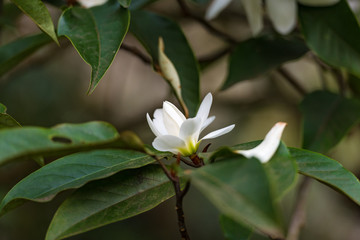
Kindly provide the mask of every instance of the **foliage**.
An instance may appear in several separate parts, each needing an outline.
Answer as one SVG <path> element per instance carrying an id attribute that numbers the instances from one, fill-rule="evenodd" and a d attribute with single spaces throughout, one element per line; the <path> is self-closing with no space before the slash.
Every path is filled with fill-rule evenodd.
<path id="1" fill-rule="evenodd" d="M 166 101 L 162 110 L 155 110 L 153 121 L 148 117 L 150 127 L 164 128 L 160 134 L 152 129 L 155 135 L 175 136 L 187 146 L 191 149 L 181 156 L 177 148 L 171 145 L 171 141 L 161 143 L 177 150 L 165 153 L 144 144 L 136 134 L 128 131 L 119 133 L 112 123 L 101 121 L 91 121 L 83 123 L 62 123 L 53 127 L 23 126 L 8 113 L 6 106 L 0 103 L 0 167 L 11 165 L 20 160 L 37 161 L 41 166 L 12 187 L 0 203 L 0 216 L 30 201 L 42 203 L 51 201 L 64 191 L 70 190 L 54 215 L 46 233 L 46 240 L 62 239 L 141 214 L 175 196 L 180 235 L 184 239 L 191 239 L 186 229 L 182 204 L 191 182 L 220 212 L 220 224 L 226 239 L 250 239 L 252 235 L 261 234 L 274 239 L 287 239 L 286 220 L 280 206 L 285 195 L 296 188 L 299 174 L 314 179 L 342 194 L 360 206 L 360 182 L 354 174 L 340 163 L 326 155 L 359 123 L 360 115 L 359 89 L 360 83 L 360 29 L 358 21 L 346 0 L 330 3 L 325 6 L 305 6 L 298 2 L 299 27 L 287 35 L 280 35 L 270 26 L 257 35 L 240 41 L 233 34 L 217 28 L 193 10 L 200 9 L 205 10 L 209 0 L 194 0 L 190 3 L 178 0 L 182 15 L 189 20 L 196 22 L 224 42 L 224 48 L 206 58 L 197 57 L 184 29 L 180 17 L 162 15 L 152 8 L 153 0 L 121 0 L 93 1 L 94 6 L 81 5 L 81 1 L 65 1 L 13 0 L 2 7 L 7 11 L 0 19 L 0 27 L 16 27 L 15 20 L 24 12 L 43 32 L 19 37 L 0 46 L 0 76 L 4 79 L 21 68 L 25 59 L 49 46 L 57 48 L 69 41 L 80 56 L 91 68 L 88 94 L 94 93 L 121 48 L 139 57 L 145 64 L 151 64 L 154 71 L 164 78 L 183 107 L 184 115 L 174 106 Z M 281 132 L 277 141 L 267 135 L 262 143 L 258 141 L 235 144 L 207 152 L 207 148 L 201 153 L 197 151 L 200 143 L 199 134 L 216 118 L 208 117 L 212 100 L 209 94 L 200 106 L 200 94 L 201 86 L 200 75 L 204 69 L 200 69 L 199 65 L 209 67 L 223 56 L 227 56 L 227 75 L 225 80 L 218 79 L 222 91 L 249 80 L 279 73 L 298 91 L 302 99 L 298 107 L 303 119 L 302 130 L 303 143 L 299 148 L 287 147 L 284 142 L 280 142 Z M 306 90 L 283 65 L 303 57 L 319 68 L 324 79 L 327 73 L 338 88 L 333 91 L 326 89 Z M 276 146 L 267 163 L 253 157 L 246 158 L 237 151 L 255 148 L 259 144 Z M 172 84 L 160 63 L 161 57 L 166 59 L 179 78 L 180 86 Z M 124 37 L 133 34 L 135 43 L 143 47 L 143 51 L 123 43 Z M 62 13 L 56 20 L 56 30 L 48 9 L 50 5 Z M 204 139 L 209 139 L 220 136 L 221 129 L 208 134 Z M 220 13 L 224 7 L 215 10 Z M 312 82 L 311 78 L 302 82 Z"/>

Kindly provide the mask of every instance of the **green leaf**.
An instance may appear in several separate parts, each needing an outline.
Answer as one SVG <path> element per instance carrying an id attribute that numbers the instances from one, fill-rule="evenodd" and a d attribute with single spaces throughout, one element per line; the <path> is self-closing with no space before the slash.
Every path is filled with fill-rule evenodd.
<path id="1" fill-rule="evenodd" d="M 174 190 L 170 182 L 159 166 L 155 165 L 151 165 L 139 169 L 122 172 L 108 178 L 90 183 L 78 190 L 63 203 L 57 211 L 50 225 L 46 236 L 46 240 L 51 240 L 60 239 L 87 231 L 107 224 L 125 219 L 140 214 L 153 208 L 174 195 Z"/>
<path id="2" fill-rule="evenodd" d="M 6 113 L 0 113 L 0 129 L 6 128 L 17 127 L 21 126 L 16 120 Z"/>
<path id="3" fill-rule="evenodd" d="M 275 238 L 282 238 L 283 232 L 280 226 L 278 216 L 274 206 L 270 184 L 266 173 L 261 163 L 255 159 L 245 159 L 237 154 L 222 161 L 191 171 L 190 174 L 192 182 L 222 213 L 228 216 L 237 222 L 244 223 L 253 227 L 265 234 Z"/>
<path id="4" fill-rule="evenodd" d="M 0 113 L 6 113 L 7 107 L 4 105 L 0 103 Z"/>
<path id="5" fill-rule="evenodd" d="M 129 9 L 134 10 L 140 9 L 158 0 L 132 0 Z"/>
<path id="6" fill-rule="evenodd" d="M 360 98 L 360 78 L 357 77 L 351 74 L 348 77 L 348 83 L 351 90 L 355 97 Z"/>
<path id="7" fill-rule="evenodd" d="M 118 2 L 114 0 L 110 0 L 106 4 L 88 9 L 77 7 L 68 8 L 68 9 L 64 11 L 60 18 L 58 26 L 58 36 L 66 36 L 72 43 L 83 59 L 87 63 L 92 67 L 91 80 L 88 92 L 92 93 L 103 76 L 111 64 L 128 30 L 130 18 L 129 11 L 126 9 L 122 8 Z"/>
<path id="8" fill-rule="evenodd" d="M 224 234 L 225 240 L 249 240 L 252 234 L 252 230 L 245 226 L 224 215 L 220 215 L 220 223 L 222 230 Z"/>
<path id="9" fill-rule="evenodd" d="M 108 177 L 120 171 L 133 168 L 138 168 L 154 162 L 154 158 L 139 152 L 128 150 L 119 150 L 104 149 L 73 154 L 54 161 L 34 172 L 22 180 L 11 189 L 2 201 L 0 205 L 0 215 L 22 204 L 28 200 L 40 202 L 46 202 L 51 200 L 60 192 L 69 189 L 82 187 L 85 183 L 93 180 Z"/>
<path id="10" fill-rule="evenodd" d="M 321 154 L 301 149 L 289 148 L 291 154 L 295 159 L 298 165 L 299 173 L 308 176 L 317 180 L 325 184 L 348 197 L 360 206 L 360 183 L 358 179 L 349 171 L 344 168 L 341 164 L 334 160 L 328 157 Z"/>
<path id="11" fill-rule="evenodd" d="M 341 0 L 339 3 L 328 7 L 313 7 L 299 6 L 299 14 L 302 31 L 305 37 L 306 42 L 309 48 L 325 62 L 337 68 L 344 68 L 349 72 L 359 77 L 360 77 L 360 45 L 358 44 L 360 40 L 360 31 L 358 22 L 345 0 Z"/>
<path id="12" fill-rule="evenodd" d="M 303 147 L 307 149 L 324 153 L 328 151 L 333 147 L 344 137 L 351 127 L 359 121 L 360 115 L 360 102 L 353 99 L 347 99 L 336 94 L 324 91 L 317 91 L 306 95 L 300 106 L 302 112 L 304 117 L 304 134 Z"/>
<path id="13" fill-rule="evenodd" d="M 118 0 L 118 1 L 122 7 L 127 8 L 130 6 L 131 2 L 131 0 Z"/>
<path id="14" fill-rule="evenodd" d="M 52 38 L 59 45 L 52 20 L 49 11 L 41 0 L 12 0 L 18 7 L 20 9 L 32 19 L 39 27 L 39 28 Z"/>
<path id="15" fill-rule="evenodd" d="M 190 116 L 194 116 L 197 110 L 200 101 L 199 80 L 199 73 L 198 64 L 190 47 L 183 33 L 177 23 L 154 13 L 138 10 L 136 11 L 132 11 L 132 19 L 130 27 L 130 30 L 142 44 L 152 57 L 156 69 L 157 69 L 158 59 L 158 41 L 159 37 L 163 38 L 165 45 L 165 53 L 174 65 L 178 73 L 180 79 L 182 96 L 189 111 Z"/>
<path id="16" fill-rule="evenodd" d="M 20 15 L 22 13 L 16 5 L 12 3 L 6 3 L 8 4 L 4 4 L 3 7 L 0 17 L 0 26 L 15 28 L 17 27 L 15 25 L 16 21 L 16 20 Z"/>
<path id="17" fill-rule="evenodd" d="M 49 155 L 59 154 L 61 152 L 85 150 L 88 148 L 100 147 L 106 144 L 111 143 L 121 138 L 115 128 L 110 124 L 103 122 L 87 122 L 89 123 L 77 124 L 63 124 L 50 128 L 33 127 L 9 128 L 0 130 L 0 165 L 19 158 L 28 156 Z"/>
<path id="18" fill-rule="evenodd" d="M 281 65 L 286 62 L 297 59 L 304 55 L 308 50 L 303 41 L 297 38 L 285 38 L 276 36 L 263 36 L 265 37 L 253 38 L 245 41 L 238 44 L 236 48 L 230 57 L 229 64 L 228 75 L 221 89 L 225 89 L 238 82 L 254 78 Z"/>
<path id="19" fill-rule="evenodd" d="M 38 49 L 43 46 L 51 42 L 51 38 L 50 38 L 45 34 L 41 33 L 41 34 L 34 35 L 21 38 L 0 47 L 0 76 L 4 75 L 8 71 L 10 70 Z"/>

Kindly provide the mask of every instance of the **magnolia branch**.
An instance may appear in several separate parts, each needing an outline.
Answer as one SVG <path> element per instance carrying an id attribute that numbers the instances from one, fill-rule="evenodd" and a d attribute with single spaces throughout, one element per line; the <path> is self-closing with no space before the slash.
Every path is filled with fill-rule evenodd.
<path id="1" fill-rule="evenodd" d="M 298 191 L 297 198 L 294 211 L 292 215 L 292 217 L 288 230 L 287 240 L 297 240 L 299 239 L 300 231 L 304 224 L 305 224 L 306 210 L 306 201 L 309 190 L 310 184 L 311 183 L 310 178 L 306 177 L 305 177 L 301 183 L 299 188 Z"/>
<path id="2" fill-rule="evenodd" d="M 277 72 L 287 80 L 294 88 L 297 92 L 303 96 L 306 95 L 306 91 L 298 82 L 285 68 L 281 67 L 280 66 L 277 70 Z"/>

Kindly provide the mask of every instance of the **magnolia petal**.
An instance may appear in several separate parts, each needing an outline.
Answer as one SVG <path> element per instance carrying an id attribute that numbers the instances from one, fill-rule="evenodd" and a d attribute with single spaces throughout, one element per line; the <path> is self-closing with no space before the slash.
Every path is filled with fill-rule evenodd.
<path id="1" fill-rule="evenodd" d="M 148 124 L 150 128 L 154 134 L 155 136 L 159 136 L 162 135 L 157 129 L 155 126 L 148 113 L 147 112 L 146 116 Z"/>
<path id="2" fill-rule="evenodd" d="M 96 6 L 102 5 L 108 1 L 109 0 L 77 0 L 77 2 L 79 2 L 82 6 L 86 8 L 90 8 Z"/>
<path id="3" fill-rule="evenodd" d="M 208 139 L 212 139 L 218 137 L 227 133 L 231 131 L 235 126 L 235 124 L 232 124 L 232 125 L 219 129 L 215 131 L 211 132 L 201 139 L 201 140 Z"/>
<path id="4" fill-rule="evenodd" d="M 252 34 L 255 36 L 259 34 L 263 28 L 262 9 L 262 0 L 242 0 L 243 5 L 245 10 Z"/>
<path id="5" fill-rule="evenodd" d="M 162 75 L 170 84 L 180 102 L 183 103 L 183 101 L 181 93 L 181 84 L 179 76 L 176 69 L 174 65 L 164 52 L 165 48 L 163 38 L 159 37 L 158 47 L 159 65 L 161 72 Z"/>
<path id="6" fill-rule="evenodd" d="M 210 116 L 212 117 L 207 118 L 203 124 L 202 125 L 200 131 L 200 133 L 208 126 L 215 120 L 215 116 Z"/>
<path id="7" fill-rule="evenodd" d="M 298 0 L 298 2 L 304 5 L 311 6 L 329 6 L 337 3 L 341 0 Z"/>
<path id="8" fill-rule="evenodd" d="M 270 18 L 277 32 L 284 35 L 289 33 L 294 29 L 296 25 L 297 15 L 297 5 L 296 0 L 266 0 L 267 13 L 269 14 L 269 18 Z"/>
<path id="9" fill-rule="evenodd" d="M 166 101 L 163 104 L 163 121 L 166 129 L 169 134 L 172 135 L 178 136 L 180 128 L 180 127 L 182 124 L 183 120 L 179 114 L 177 113 L 179 112 L 176 107 L 172 104 Z"/>
<path id="10" fill-rule="evenodd" d="M 217 17 L 221 11 L 227 7 L 231 2 L 233 0 L 213 0 L 210 5 L 206 11 L 205 18 L 207 20 L 211 20 Z"/>
<path id="11" fill-rule="evenodd" d="M 203 124 L 205 122 L 208 117 L 212 103 L 213 98 L 211 93 L 208 93 L 204 98 L 200 106 L 196 115 L 196 118 L 200 118 Z"/>
<path id="12" fill-rule="evenodd" d="M 186 142 L 194 140 L 196 142 L 198 141 L 199 133 L 200 135 L 201 123 L 201 119 L 199 118 L 192 118 L 190 119 L 186 119 L 182 125 L 180 129 L 179 136 L 182 139 Z"/>
<path id="13" fill-rule="evenodd" d="M 277 122 L 267 134 L 264 139 L 259 145 L 252 149 L 246 150 L 240 150 L 234 151 L 248 158 L 255 157 L 261 161 L 263 163 L 265 163 L 269 161 L 272 157 L 276 151 L 280 143 L 281 137 L 286 124 L 285 122 Z"/>
<path id="14" fill-rule="evenodd" d="M 178 148 L 185 148 L 185 146 L 186 146 L 184 141 L 178 137 L 171 135 L 164 135 L 156 137 L 152 144 L 154 148 L 158 150 L 159 151 L 168 151 L 173 153 L 176 154 L 178 153 Z"/>
<path id="15" fill-rule="evenodd" d="M 156 129 L 160 134 L 161 135 L 168 135 L 168 133 L 165 127 L 163 117 L 163 110 L 161 109 L 156 109 L 154 113 L 154 116 L 153 123 Z"/>

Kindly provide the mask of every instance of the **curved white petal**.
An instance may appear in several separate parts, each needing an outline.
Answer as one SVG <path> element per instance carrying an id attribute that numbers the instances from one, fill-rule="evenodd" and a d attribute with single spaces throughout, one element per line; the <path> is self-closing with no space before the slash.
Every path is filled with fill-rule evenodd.
<path id="1" fill-rule="evenodd" d="M 177 148 L 185 148 L 185 142 L 181 139 L 178 137 L 171 135 L 161 135 L 163 136 L 156 137 L 152 144 L 154 148 L 158 150 L 159 151 L 169 151 L 175 154 L 179 153 L 178 152 Z"/>
<path id="2" fill-rule="evenodd" d="M 165 127 L 167 131 L 170 135 L 173 135 L 178 136 L 180 128 L 180 127 L 185 119 L 185 117 L 183 115 L 174 105 L 167 101 L 166 100 L 163 104 L 163 119 Z"/>
<path id="3" fill-rule="evenodd" d="M 160 134 L 161 135 L 167 135 L 168 133 L 165 127 L 163 117 L 163 110 L 161 109 L 156 109 L 154 113 L 154 116 L 153 123 L 156 129 Z"/>
<path id="4" fill-rule="evenodd" d="M 242 0 L 243 5 L 245 10 L 252 34 L 255 36 L 259 34 L 263 28 L 263 24 L 262 7 L 262 0 Z"/>
<path id="5" fill-rule="evenodd" d="M 196 118 L 200 118 L 203 124 L 205 122 L 208 117 L 212 103 L 213 98 L 211 93 L 208 93 L 204 98 L 200 106 L 196 115 Z"/>
<path id="6" fill-rule="evenodd" d="M 232 0 L 213 0 L 207 10 L 205 15 L 205 19 L 207 20 L 211 20 L 218 16 L 218 14 L 230 4 Z"/>
<path id="7" fill-rule="evenodd" d="M 200 135 L 201 123 L 201 119 L 199 118 L 193 118 L 189 119 L 186 119 L 180 128 L 179 137 L 185 141 L 185 142 L 193 140 L 196 142 L 198 141 L 199 133 Z"/>
<path id="8" fill-rule="evenodd" d="M 150 128 L 151 129 L 155 136 L 160 136 L 161 134 L 157 129 L 155 126 L 148 113 L 147 112 L 146 116 L 148 124 Z"/>
<path id="9" fill-rule="evenodd" d="M 276 151 L 280 143 L 281 137 L 286 124 L 285 122 L 277 122 L 267 134 L 265 138 L 259 145 L 252 149 L 248 150 L 242 150 L 234 151 L 248 158 L 255 157 L 261 161 L 263 163 L 265 163 L 269 161 L 272 157 Z"/>
<path id="10" fill-rule="evenodd" d="M 212 117 L 207 118 L 203 124 L 202 125 L 200 131 L 200 133 L 208 126 L 215 120 L 215 116 L 210 116 Z"/>
<path id="11" fill-rule="evenodd" d="M 269 14 L 269 18 L 270 18 L 277 32 L 284 35 L 289 33 L 293 30 L 296 25 L 297 15 L 297 5 L 296 0 L 266 0 L 267 13 Z"/>
<path id="12" fill-rule="evenodd" d="M 207 139 L 212 139 L 218 137 L 227 133 L 231 131 L 235 126 L 235 124 L 232 124 L 232 125 L 219 129 L 208 134 L 206 136 L 202 138 L 202 140 Z"/>
<path id="13" fill-rule="evenodd" d="M 90 8 L 96 6 L 101 5 L 107 2 L 109 0 L 77 0 L 77 2 L 78 2 L 83 6 L 86 8 Z"/>
<path id="14" fill-rule="evenodd" d="M 341 0 L 299 0 L 297 1 L 304 5 L 311 6 L 329 6 L 337 3 Z"/>

